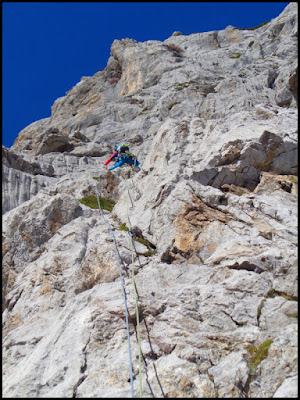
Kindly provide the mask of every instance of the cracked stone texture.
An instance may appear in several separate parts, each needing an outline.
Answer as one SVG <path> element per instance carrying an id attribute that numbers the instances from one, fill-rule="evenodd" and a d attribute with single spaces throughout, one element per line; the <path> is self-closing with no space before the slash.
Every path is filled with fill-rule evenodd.
<path id="1" fill-rule="evenodd" d="M 115 236 L 125 288 L 128 313 L 135 396 L 139 396 L 139 359 L 136 309 L 132 276 L 134 270 L 138 302 L 142 359 L 142 397 L 297 397 L 298 246 L 297 121 L 298 116 L 297 3 L 290 3 L 279 16 L 259 28 L 241 30 L 229 25 L 225 30 L 186 35 L 176 32 L 164 42 L 151 40 L 139 43 L 132 39 L 115 40 L 105 69 L 82 80 L 53 104 L 51 117 L 33 123 L 21 131 L 11 149 L 3 148 L 2 196 L 3 212 L 2 230 L 3 324 L 3 397 L 131 397 L 126 318 L 114 241 L 107 221 Z M 113 150 L 115 142 L 128 140 L 142 167 L 132 173 L 128 166 L 110 172 L 103 164 Z M 96 194 L 96 184 L 100 195 L 117 201 L 112 212 L 103 211 L 103 220 L 97 211 L 77 201 L 84 196 Z M 268 339 L 273 340 L 266 358 L 250 373 L 250 345 L 258 346 Z M 133 240 L 133 263 L 129 233 L 119 228 L 122 222 L 149 243 Z"/>

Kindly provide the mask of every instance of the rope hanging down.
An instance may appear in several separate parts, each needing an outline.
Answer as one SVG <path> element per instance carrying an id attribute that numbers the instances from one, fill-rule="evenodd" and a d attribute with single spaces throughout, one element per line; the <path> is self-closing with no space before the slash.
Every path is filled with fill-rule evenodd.
<path id="1" fill-rule="evenodd" d="M 125 308 L 126 325 L 127 331 L 128 344 L 129 354 L 130 370 L 130 374 L 131 390 L 132 398 L 134 398 L 133 382 L 132 361 L 130 343 L 129 323 L 128 322 L 128 313 L 126 301 L 126 297 L 121 270 L 119 258 L 118 251 L 114 234 L 111 228 L 109 223 L 104 216 L 103 209 L 102 211 L 100 204 L 100 200 L 97 185 L 95 181 L 97 200 L 98 204 L 99 212 L 104 221 L 108 227 L 112 235 L 115 248 L 115 250 L 118 266 L 120 277 Z"/>
<path id="2" fill-rule="evenodd" d="M 131 231 L 132 231 L 129 216 L 129 197 L 133 206 L 132 200 L 130 195 L 128 183 L 127 185 L 127 216 L 129 229 L 128 234 L 129 234 L 131 250 L 132 258 L 132 280 L 134 292 L 135 304 L 136 310 L 137 332 L 138 339 L 139 357 L 139 377 L 140 393 L 140 397 L 142 397 L 142 387 L 141 366 L 141 348 L 140 337 L 139 316 L 138 305 L 138 301 L 135 282 L 134 277 L 134 258 L 133 245 L 133 241 Z M 132 184 L 133 184 L 132 177 L 132 168 L 130 171 L 130 176 Z M 135 168 L 135 163 L 134 166 Z"/>

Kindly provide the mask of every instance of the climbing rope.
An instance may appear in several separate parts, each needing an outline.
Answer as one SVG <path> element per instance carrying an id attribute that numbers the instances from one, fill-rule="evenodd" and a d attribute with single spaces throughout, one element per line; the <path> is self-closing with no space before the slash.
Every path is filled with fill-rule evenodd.
<path id="1" fill-rule="evenodd" d="M 120 277 L 125 308 L 126 325 L 127 331 L 128 344 L 129 354 L 130 372 L 131 390 L 132 398 L 134 398 L 133 382 L 132 361 L 130 343 L 130 335 L 129 330 L 128 313 L 126 300 L 126 296 L 124 286 L 123 279 L 121 271 L 119 256 L 115 238 L 114 234 L 109 223 L 104 216 L 103 210 L 101 208 L 99 195 L 97 185 L 95 181 L 97 200 L 98 204 L 99 212 L 101 216 L 111 232 L 115 248 L 115 250 L 118 266 Z"/>
<path id="2" fill-rule="evenodd" d="M 140 397 L 142 397 L 142 386 L 141 365 L 141 361 L 142 357 L 140 337 L 139 321 L 138 302 L 136 287 L 134 279 L 134 258 L 133 249 L 134 248 L 133 243 L 132 237 L 133 233 L 130 221 L 129 214 L 129 197 L 133 207 L 133 203 L 129 191 L 129 181 L 128 179 L 127 188 L 127 216 L 129 229 L 128 233 L 129 233 L 131 247 L 132 259 L 132 277 L 134 292 L 135 301 L 136 309 L 137 331 L 138 340 L 139 354 L 139 375 L 140 393 Z M 146 377 L 146 381 L 148 384 L 152 395 L 155 397 L 151 388 L 150 384 L 148 380 L 147 367 L 147 363 L 144 357 Z M 154 369 L 156 377 L 164 398 L 165 398 L 164 392 L 156 372 L 155 364 L 153 364 Z M 132 188 L 135 189 L 134 182 L 132 178 L 132 173 L 133 167 L 130 170 L 130 179 L 132 184 Z M 144 320 L 148 334 L 149 338 L 149 332 L 145 320 Z M 153 351 L 152 347 L 150 342 L 150 349 L 151 347 L 152 353 Z M 136 166 L 134 161 L 134 168 Z M 135 251 L 137 256 L 136 249 Z M 150 337 L 149 340 L 150 341 Z"/>
<path id="3" fill-rule="evenodd" d="M 129 200 L 130 198 L 132 208 L 133 204 L 129 189 L 129 185 L 127 183 L 127 216 L 129 228 L 129 234 L 131 250 L 132 262 L 132 281 L 134 292 L 135 306 L 136 312 L 137 334 L 138 338 L 139 360 L 139 381 L 140 397 L 142 397 L 142 386 L 141 363 L 142 356 L 141 352 L 140 331 L 139 318 L 138 303 L 138 299 L 134 276 L 134 250 L 132 234 L 131 225 L 129 215 Z M 97 183 L 95 181 L 97 200 L 98 204 L 99 212 L 105 223 L 108 227 L 112 235 L 113 241 L 114 243 L 119 272 L 121 281 L 122 291 L 124 299 L 127 332 L 129 353 L 130 369 L 130 374 L 131 388 L 132 398 L 134 398 L 133 381 L 132 365 L 132 361 L 130 343 L 129 325 L 128 320 L 128 313 L 126 301 L 126 297 L 121 269 L 120 264 L 118 251 L 114 234 L 108 221 L 107 221 L 101 208 L 99 192 L 98 191 Z M 130 178 L 133 188 L 134 186 L 132 176 L 132 167 L 130 170 Z M 136 157 L 134 160 L 134 169 L 136 166 Z"/>
<path id="4" fill-rule="evenodd" d="M 129 230 L 128 232 L 129 234 L 131 250 L 132 260 L 132 280 L 134 292 L 135 303 L 136 311 L 137 333 L 138 338 L 139 360 L 139 379 L 140 397 L 142 397 L 142 386 L 141 365 L 141 352 L 140 333 L 139 320 L 138 301 L 135 282 L 134 275 L 134 256 L 133 245 L 132 232 L 130 220 L 129 215 L 129 197 L 131 201 L 132 204 L 132 200 L 130 196 L 129 187 L 127 183 L 127 215 Z M 130 170 L 130 176 L 132 182 L 132 167 Z M 135 166 L 135 161 L 134 163 L 134 168 Z"/>

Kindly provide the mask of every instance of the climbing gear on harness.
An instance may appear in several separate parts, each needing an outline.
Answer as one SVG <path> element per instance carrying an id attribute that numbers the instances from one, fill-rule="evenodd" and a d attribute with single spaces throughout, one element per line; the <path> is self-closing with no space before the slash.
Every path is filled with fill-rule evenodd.
<path id="1" fill-rule="evenodd" d="M 130 230 L 128 230 L 128 233 L 131 234 L 132 238 L 135 239 L 136 237 L 136 233 Z"/>

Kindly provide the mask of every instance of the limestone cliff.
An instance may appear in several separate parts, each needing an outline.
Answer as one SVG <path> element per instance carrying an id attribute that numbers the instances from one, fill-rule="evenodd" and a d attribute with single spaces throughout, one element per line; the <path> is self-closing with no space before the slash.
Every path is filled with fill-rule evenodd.
<path id="1" fill-rule="evenodd" d="M 115 235 L 127 300 L 135 398 L 139 396 L 139 334 L 141 345 L 142 397 L 297 397 L 297 368 L 298 274 L 297 270 L 298 142 L 298 44 L 297 3 L 290 3 L 278 17 L 258 27 L 246 29 L 230 26 L 223 30 L 185 35 L 176 32 L 166 40 L 139 43 L 132 39 L 115 40 L 105 69 L 81 81 L 52 105 L 51 117 L 36 122 L 23 129 L 10 149 L 2 148 L 3 259 L 3 397 L 131 397 L 130 374 L 125 311 L 113 237 L 98 211 L 80 202 L 82 198 L 96 195 L 96 184 L 101 196 L 115 201 L 112 211 L 105 210 L 104 215 Z M 125 166 L 110 172 L 103 164 L 119 141 L 128 141 L 142 166 L 132 172 Z M 127 231 L 129 223 L 135 233 L 133 267 L 130 237 Z M 132 275 L 132 268 L 138 297 L 139 323 L 138 327 Z"/>

